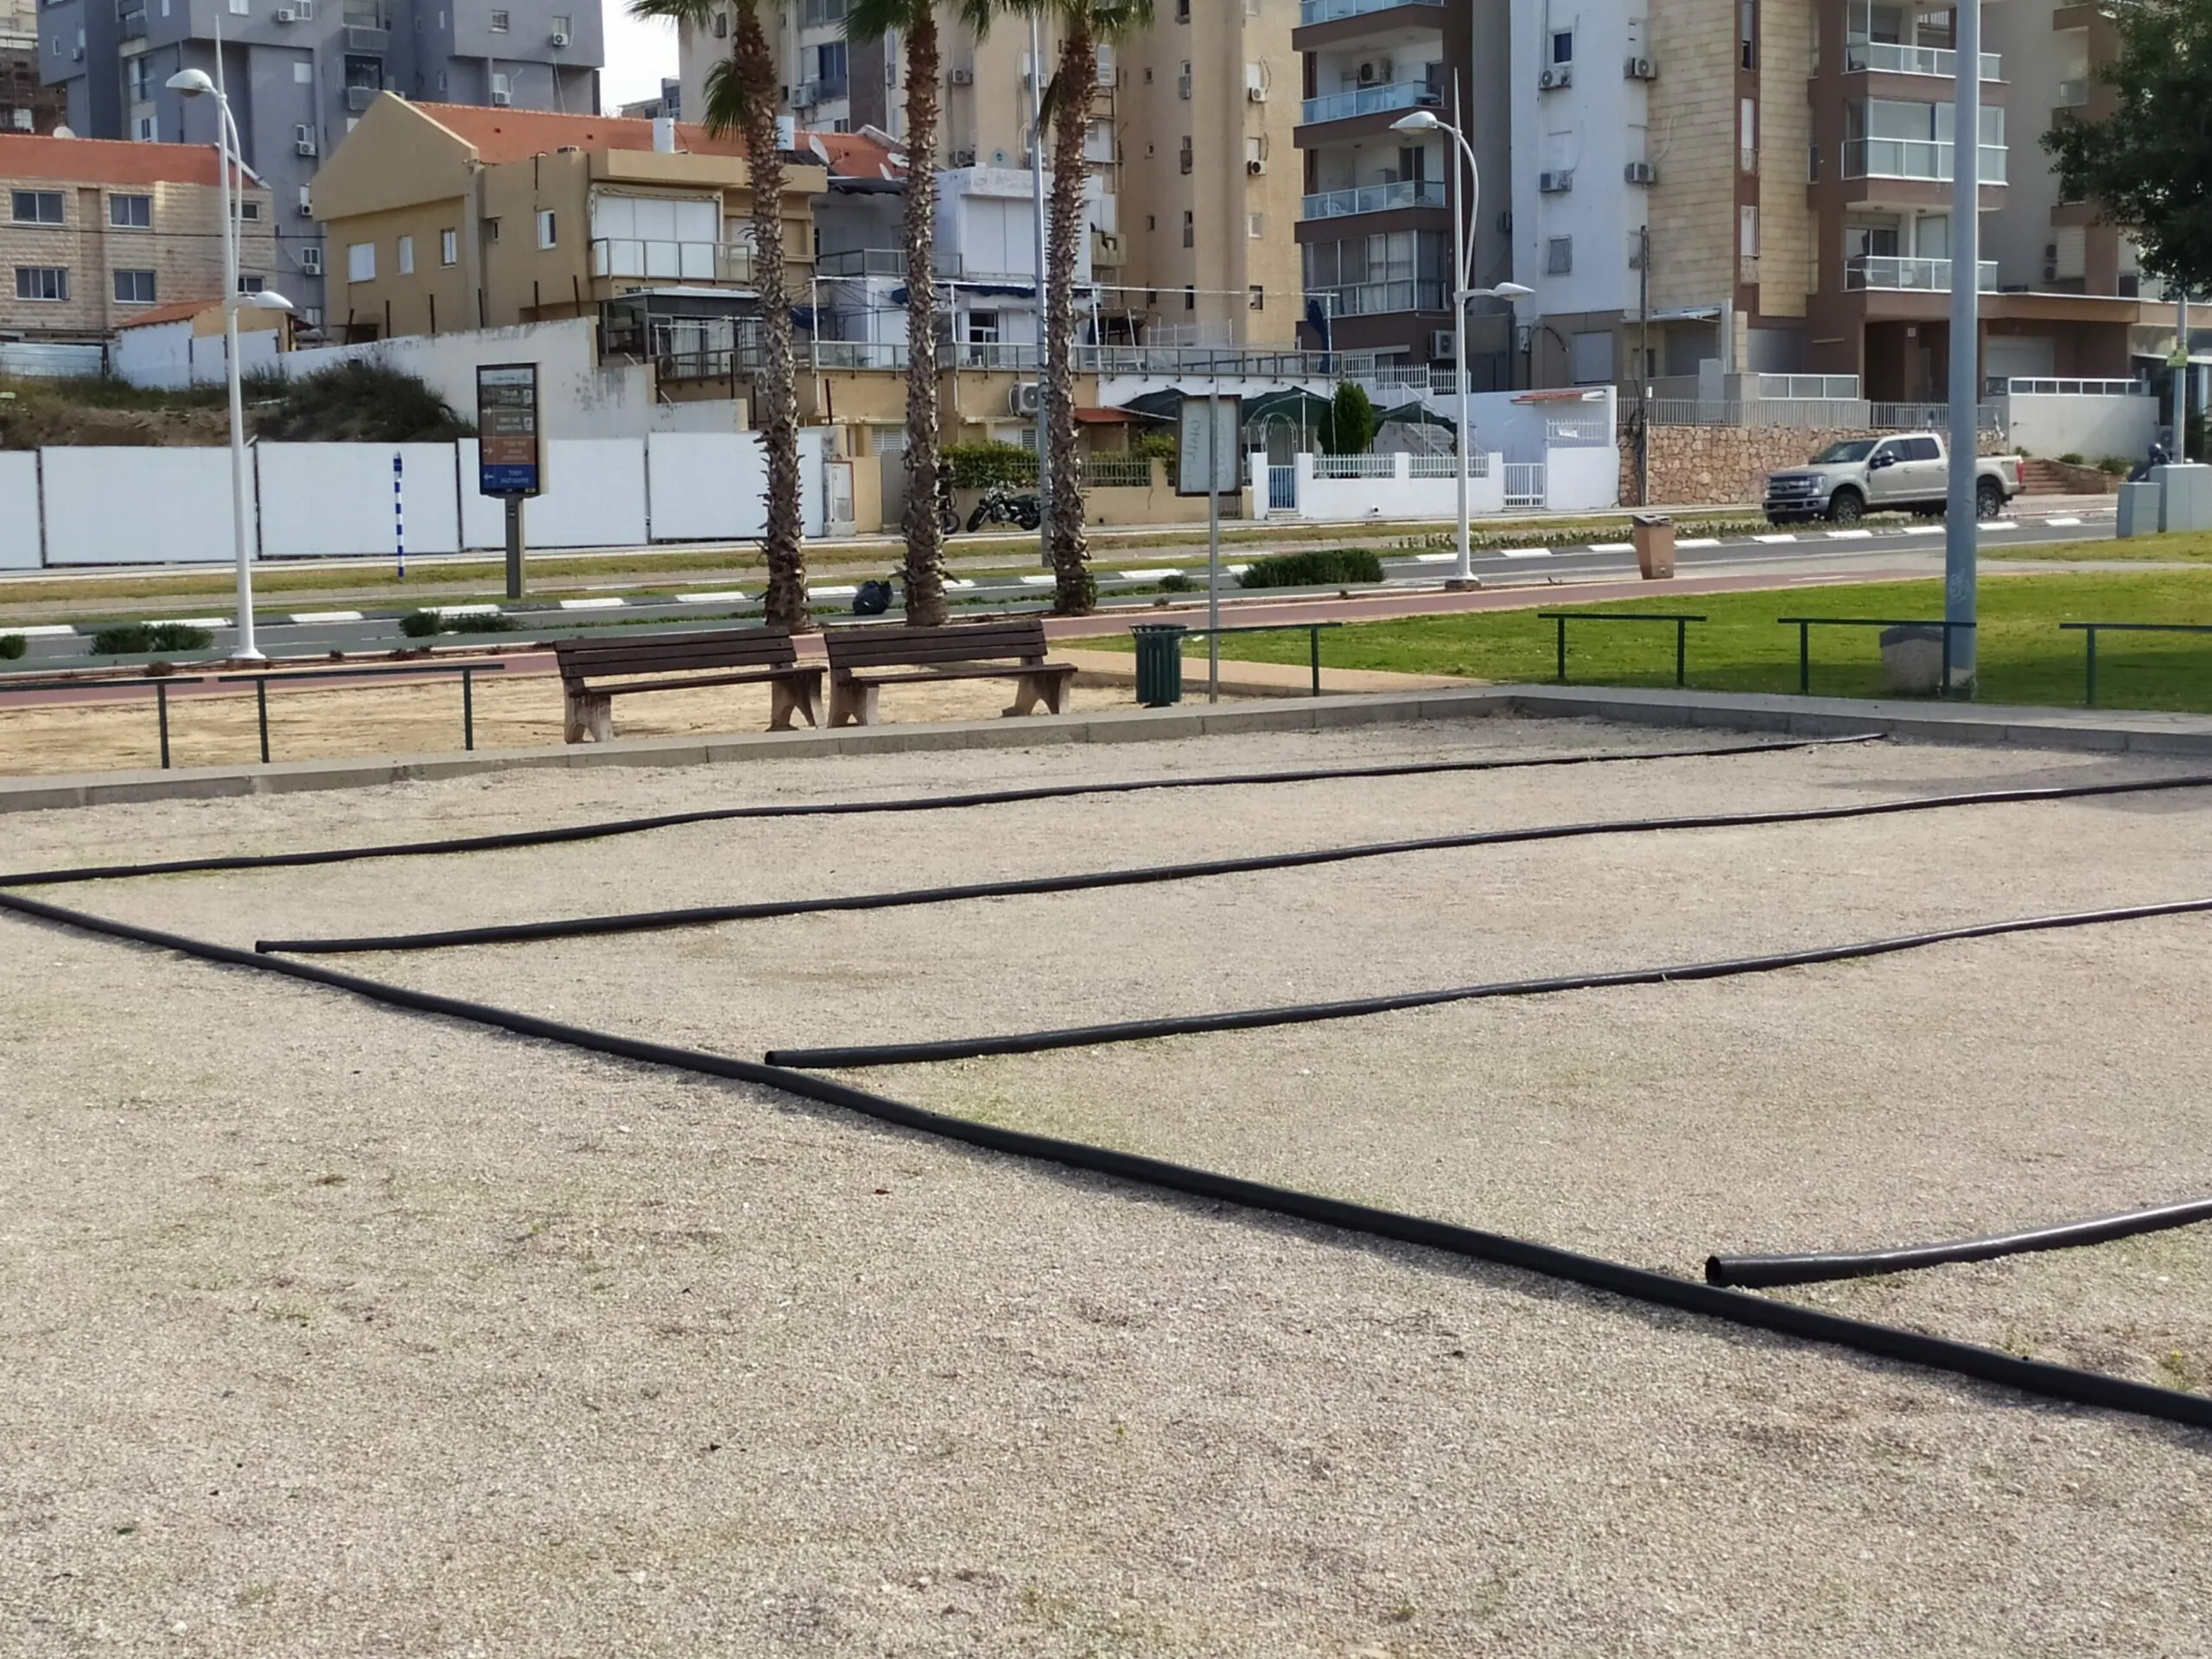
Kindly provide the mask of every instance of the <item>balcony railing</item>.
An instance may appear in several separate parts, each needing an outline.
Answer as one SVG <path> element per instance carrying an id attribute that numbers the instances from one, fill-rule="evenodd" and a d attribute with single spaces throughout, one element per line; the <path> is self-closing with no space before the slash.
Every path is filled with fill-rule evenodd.
<path id="1" fill-rule="evenodd" d="M 1882 42 L 1862 41 L 1847 44 L 1846 50 L 1847 72 L 1873 71 L 1952 78 L 1956 75 L 1957 54 L 1954 49 Z M 1980 79 L 1989 81 L 2002 79 L 2000 54 L 1980 54 Z"/>
<path id="2" fill-rule="evenodd" d="M 1327 22 L 1370 14 L 1411 4 L 1429 5 L 1441 10 L 1446 0 L 1300 0 L 1300 26 Z"/>
<path id="3" fill-rule="evenodd" d="M 1843 178 L 1888 178 L 1948 181 L 1954 177 L 1954 144 L 1949 141 L 1873 138 L 1845 142 L 1842 152 Z M 1984 144 L 1980 147 L 1979 182 L 1986 184 L 2006 183 L 2006 146 Z"/>
<path id="4" fill-rule="evenodd" d="M 1952 285 L 1952 263 L 1951 259 L 1883 256 L 1857 256 L 1845 261 L 1844 286 L 1847 290 L 1896 290 L 1948 293 Z M 1983 260 L 1977 266 L 1977 285 L 1980 292 L 1995 292 L 1999 287 L 1997 262 Z"/>
<path id="5" fill-rule="evenodd" d="M 842 22 L 847 16 L 848 0 L 802 0 L 800 24 L 802 28 L 821 27 Z"/>
<path id="6" fill-rule="evenodd" d="M 2150 397 L 2150 388 L 2133 379 L 1993 377 L 1986 381 L 1986 396 L 2042 395 L 2079 397 Z"/>
<path id="7" fill-rule="evenodd" d="M 2055 107 L 2070 109 L 2085 107 L 2088 101 L 2089 82 L 2085 79 L 2062 79 L 2057 86 Z"/>
<path id="8" fill-rule="evenodd" d="M 907 272 L 907 254 L 904 249 L 871 249 L 846 251 L 819 256 L 814 262 L 814 275 L 821 278 L 880 276 L 904 277 Z"/>
<path id="9" fill-rule="evenodd" d="M 1348 285 L 1328 290 L 1308 290 L 1308 300 L 1326 296 L 1330 315 L 1338 318 L 1410 312 L 1442 312 L 1448 309 L 1446 283 L 1440 281 L 1406 281 L 1380 282 Z"/>
<path id="10" fill-rule="evenodd" d="M 1303 199 L 1303 218 L 1308 220 L 1365 214 L 1411 207 L 1442 207 L 1448 205 L 1443 181 L 1414 180 L 1309 194 Z"/>
<path id="11" fill-rule="evenodd" d="M 345 30 L 346 50 L 355 53 L 381 54 L 389 52 L 391 44 L 391 32 L 388 27 L 356 25 L 349 22 Z"/>
<path id="12" fill-rule="evenodd" d="M 748 282 L 753 276 L 753 250 L 747 245 L 658 239 L 599 238 L 590 242 L 594 274 L 597 277 L 630 277 L 692 282 Z"/>
<path id="13" fill-rule="evenodd" d="M 348 110 L 357 112 L 365 111 L 381 92 L 382 87 L 362 85 L 349 85 L 345 88 Z"/>
<path id="14" fill-rule="evenodd" d="M 846 99 L 849 93 L 849 81 L 842 76 L 818 79 L 801 83 L 792 89 L 791 102 L 798 108 L 810 108 Z"/>
<path id="15" fill-rule="evenodd" d="M 143 38 L 146 35 L 148 27 L 145 10 L 142 7 L 120 13 L 118 18 L 120 35 L 124 39 Z"/>
<path id="16" fill-rule="evenodd" d="M 1340 120 L 1372 113 L 1441 105 L 1441 95 L 1425 80 L 1385 84 L 1304 100 L 1301 106 L 1301 123 L 1310 124 Z"/>

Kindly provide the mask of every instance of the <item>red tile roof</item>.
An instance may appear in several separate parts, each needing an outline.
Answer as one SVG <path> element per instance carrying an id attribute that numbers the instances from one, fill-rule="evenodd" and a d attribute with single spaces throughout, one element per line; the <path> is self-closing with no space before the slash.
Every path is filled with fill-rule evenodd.
<path id="1" fill-rule="evenodd" d="M 645 118 L 557 114 L 553 112 L 423 102 L 416 107 L 469 143 L 486 164 L 511 162 L 570 145 L 584 150 L 622 149 L 650 151 L 653 147 L 653 122 Z M 741 156 L 744 147 L 736 133 L 712 138 L 701 125 L 677 124 L 677 148 L 692 154 Z"/>
<path id="2" fill-rule="evenodd" d="M 809 131 L 799 134 L 797 142 L 802 151 L 810 149 L 824 159 L 833 175 L 849 179 L 902 180 L 907 172 L 906 154 L 865 133 L 842 133 L 831 131 Z"/>
<path id="3" fill-rule="evenodd" d="M 215 146 L 60 137 L 0 132 L 0 179 L 117 184 L 149 184 L 167 182 L 213 186 L 219 182 L 219 162 Z"/>
<path id="4" fill-rule="evenodd" d="M 117 327 L 120 329 L 192 319 L 208 310 L 220 308 L 220 296 L 209 296 L 204 298 L 172 302 L 148 308 L 118 323 Z"/>

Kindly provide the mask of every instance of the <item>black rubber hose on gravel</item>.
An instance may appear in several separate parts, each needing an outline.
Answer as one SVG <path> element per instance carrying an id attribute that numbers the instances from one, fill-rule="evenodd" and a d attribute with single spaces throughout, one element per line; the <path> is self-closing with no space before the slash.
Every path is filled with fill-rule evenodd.
<path id="1" fill-rule="evenodd" d="M 767 1064 L 812 1070 L 836 1070 L 939 1062 L 1354 1018 L 1456 1002 L 1725 978 L 1881 956 L 1957 941 L 2212 912 L 2211 898 L 1974 924 L 1871 941 L 1694 963 L 1539 978 L 1297 1005 L 937 1041 L 770 1051 Z"/>
<path id="2" fill-rule="evenodd" d="M 1581 766 L 1630 761 L 1735 757 L 1880 741 L 1885 734 L 1870 734 L 1721 747 L 1620 753 L 1605 753 L 1461 761 L 1417 762 L 1033 787 L 940 796 L 813 804 L 787 804 L 703 810 L 637 818 L 441 840 L 261 855 L 231 855 L 143 863 L 0 874 L 0 887 L 41 886 L 188 874 L 314 866 L 365 860 L 475 853 L 587 841 L 709 823 L 946 810 L 1057 799 L 1166 790 L 1243 786 Z"/>
<path id="3" fill-rule="evenodd" d="M 1777 1255 L 1710 1255 L 1704 1270 L 1708 1284 L 1750 1288 L 1778 1287 L 1899 1272 L 1953 1263 L 1989 1260 L 2018 1254 L 2082 1247 L 2212 1220 L 2212 1198 L 2202 1198 L 2168 1205 L 1998 1236 L 1866 1252 Z"/>
<path id="4" fill-rule="evenodd" d="M 1002 1154 L 1092 1173 L 1119 1180 L 1503 1266 L 1644 1303 L 2010 1388 L 2025 1394 L 2212 1429 L 2212 1399 L 1770 1300 L 1506 1236 L 1207 1172 L 1149 1157 L 948 1116 L 813 1076 L 731 1058 L 652 1043 L 170 934 L 0 892 L 0 909 L 60 925 L 180 953 L 200 960 L 283 975 L 412 1012 L 451 1019 L 644 1064 L 761 1085 L 896 1126 Z"/>
<path id="5" fill-rule="evenodd" d="M 1535 826 L 1115 870 L 825 898 L 756 902 L 474 927 L 413 934 L 257 941 L 257 952 L 315 955 L 423 950 L 618 934 L 836 912 L 855 912 L 1138 886 L 1430 852 L 1603 836 L 1839 821 L 1978 805 L 2034 803 L 2212 787 L 2212 774 L 2141 781 L 2010 789 L 1823 807 Z"/>

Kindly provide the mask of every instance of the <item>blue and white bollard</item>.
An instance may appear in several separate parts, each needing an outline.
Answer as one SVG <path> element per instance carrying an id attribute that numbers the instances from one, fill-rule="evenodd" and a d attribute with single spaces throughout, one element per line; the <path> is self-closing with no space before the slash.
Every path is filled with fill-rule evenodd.
<path id="1" fill-rule="evenodd" d="M 402 454 L 396 450 L 393 456 L 392 467 L 394 480 L 394 523 L 398 580 L 404 582 L 405 575 L 403 488 L 404 464 Z"/>

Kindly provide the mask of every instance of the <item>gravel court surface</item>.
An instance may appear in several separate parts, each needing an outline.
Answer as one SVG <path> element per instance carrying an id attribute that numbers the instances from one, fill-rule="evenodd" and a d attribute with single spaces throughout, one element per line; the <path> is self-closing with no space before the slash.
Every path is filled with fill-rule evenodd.
<path id="1" fill-rule="evenodd" d="M 22 1654 L 602 1654 L 1728 1655 L 2196 1653 L 2212 1641 L 2202 1586 L 2212 1474 L 2201 1435 L 1906 1372 L 1472 1266 L 1029 1169 L 768 1097 L 390 1013 L 323 992 L 10 923 L 4 957 L 11 1108 L 0 1119 L 0 1223 L 14 1270 L 0 1281 L 0 1390 L 11 1447 L 0 1484 L 0 1644 Z"/>

